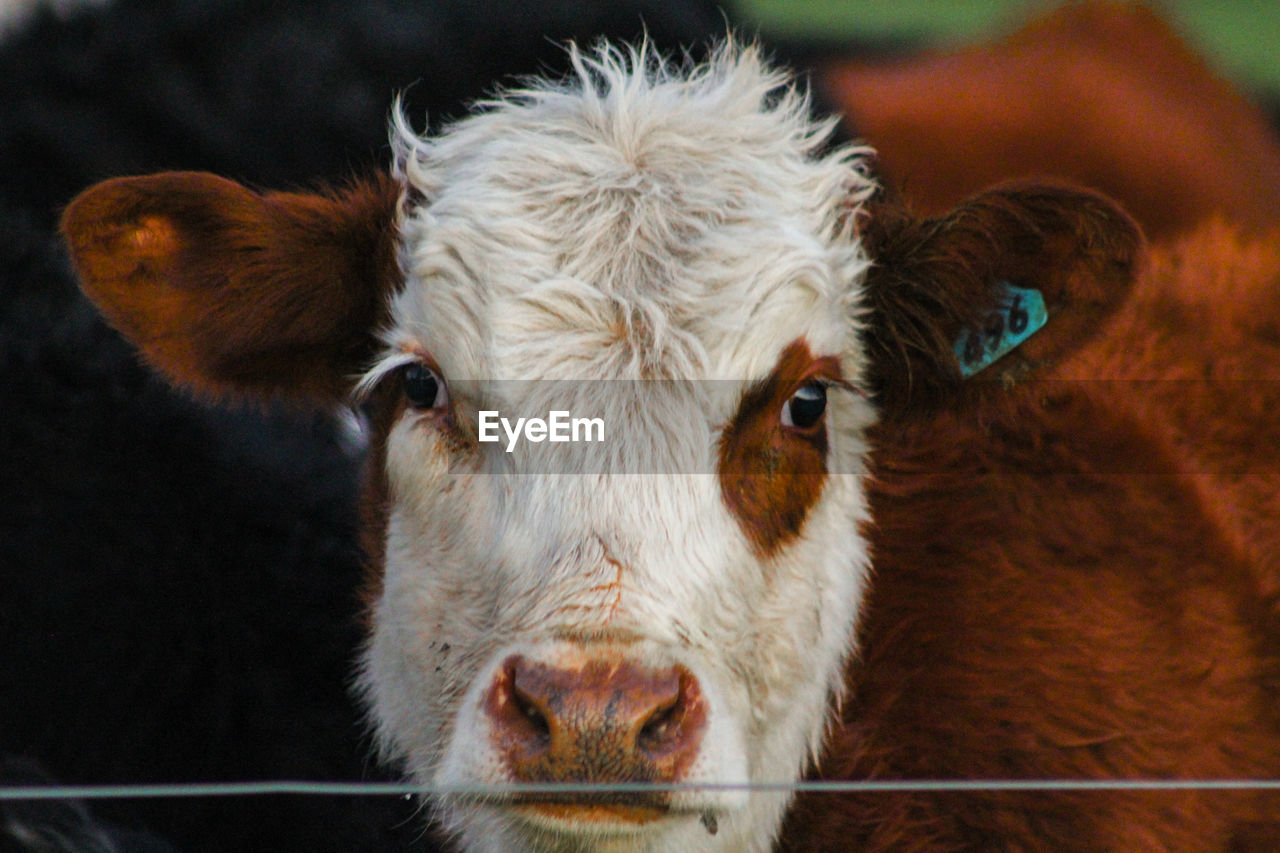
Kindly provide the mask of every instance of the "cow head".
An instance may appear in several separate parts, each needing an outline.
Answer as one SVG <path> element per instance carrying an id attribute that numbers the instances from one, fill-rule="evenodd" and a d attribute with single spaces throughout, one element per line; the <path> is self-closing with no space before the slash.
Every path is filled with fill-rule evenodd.
<path id="1" fill-rule="evenodd" d="M 727 46 L 703 67 L 672 69 L 644 52 L 574 54 L 575 77 L 514 92 L 435 138 L 420 138 L 397 116 L 392 177 L 318 195 L 256 192 L 208 175 L 172 174 L 109 181 L 86 192 L 68 208 L 63 226 L 88 294 L 174 382 L 214 396 L 295 395 L 332 403 L 353 390 L 368 409 L 372 432 L 364 530 L 371 563 L 370 632 L 359 675 L 384 754 L 423 784 L 469 791 L 439 798 L 441 818 L 469 850 L 767 850 L 775 837 L 790 794 L 733 785 L 794 782 L 819 748 L 850 655 L 870 558 L 864 541 L 866 432 L 881 405 L 894 418 L 950 400 L 961 386 L 952 341 L 994 310 L 1005 279 L 1031 283 L 1057 308 L 1106 304 L 1132 258 L 1133 226 L 1102 198 L 1062 188 L 1002 188 L 939 220 L 921 222 L 884 210 L 869 219 L 864 149 L 825 146 L 831 125 L 810 120 L 806 100 L 748 49 Z M 599 419 L 603 441 L 556 444 L 483 427 L 482 419 L 550 418 Z M 652 790 L 537 790 L 518 787 L 551 783 L 658 783 Z M 1028 346 L 1028 364 L 1052 355 L 1051 334 Z M 868 247 L 887 260 L 869 280 Z"/>

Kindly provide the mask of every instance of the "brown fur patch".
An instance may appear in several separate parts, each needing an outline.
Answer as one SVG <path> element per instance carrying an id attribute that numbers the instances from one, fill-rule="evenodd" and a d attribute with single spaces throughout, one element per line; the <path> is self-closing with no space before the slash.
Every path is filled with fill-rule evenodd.
<path id="1" fill-rule="evenodd" d="M 1225 530 L 1236 554 L 1244 555 L 1257 570 L 1264 593 L 1280 596 L 1280 492 L 1275 479 L 1280 467 L 1280 443 L 1276 436 L 1275 413 L 1280 410 L 1280 230 L 1261 236 L 1246 235 L 1222 222 L 1210 223 L 1179 241 L 1153 249 L 1150 267 L 1130 303 L 1108 328 L 1106 336 L 1061 368 L 1075 377 L 1088 377 L 1111 388 L 1117 405 L 1129 409 L 1170 436 L 1177 449 L 1179 468 L 1200 497 L 1201 507 Z"/>
<path id="2" fill-rule="evenodd" d="M 758 555 L 770 557 L 798 535 L 809 512 L 821 494 L 827 475 L 827 440 L 824 417 L 813 430 L 801 430 L 784 427 L 779 420 L 783 406 L 803 384 L 816 378 L 838 381 L 840 377 L 838 361 L 831 357 L 815 358 L 803 339 L 787 346 L 770 376 L 746 393 L 734 417 L 721 435 L 717 470 L 724 502 L 737 520 Z"/>

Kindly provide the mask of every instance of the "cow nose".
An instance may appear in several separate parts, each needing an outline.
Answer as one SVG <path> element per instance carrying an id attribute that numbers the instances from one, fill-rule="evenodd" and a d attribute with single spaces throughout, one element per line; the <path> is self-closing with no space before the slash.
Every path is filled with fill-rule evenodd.
<path id="1" fill-rule="evenodd" d="M 706 707 L 696 678 L 683 665 L 653 668 L 625 661 L 592 660 L 574 668 L 555 666 L 514 655 L 502 663 L 487 697 L 486 712 L 491 720 L 493 741 L 516 782 L 677 782 L 696 758 L 706 721 Z"/>

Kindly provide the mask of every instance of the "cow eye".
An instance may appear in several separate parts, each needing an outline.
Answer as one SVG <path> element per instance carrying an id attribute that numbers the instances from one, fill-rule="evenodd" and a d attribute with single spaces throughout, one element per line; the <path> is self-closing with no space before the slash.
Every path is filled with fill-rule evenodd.
<path id="1" fill-rule="evenodd" d="M 781 414 L 781 422 L 783 426 L 803 430 L 811 429 L 820 422 L 824 414 L 826 406 L 826 386 L 820 382 L 814 381 L 801 386 L 784 405 Z"/>
<path id="2" fill-rule="evenodd" d="M 404 392 L 410 404 L 418 409 L 441 409 L 448 405 L 448 394 L 444 380 L 431 368 L 419 363 L 411 363 L 404 368 L 403 373 Z"/>

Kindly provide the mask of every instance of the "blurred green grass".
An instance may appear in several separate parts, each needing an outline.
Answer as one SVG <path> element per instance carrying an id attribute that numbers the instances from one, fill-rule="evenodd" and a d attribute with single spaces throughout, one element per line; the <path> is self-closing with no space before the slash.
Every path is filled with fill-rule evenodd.
<path id="1" fill-rule="evenodd" d="M 833 40 L 852 38 L 878 40 L 899 38 L 928 44 L 949 45 L 993 40 L 1017 28 L 1023 21 L 1063 4 L 1044 0 L 830 0 L 733 0 L 732 5 L 738 17 L 760 27 L 762 33 L 791 38 Z M 1220 72 L 1249 89 L 1280 92 L 1280 2 L 1269 0 L 1154 0 L 1148 4 L 1160 10 L 1191 43 L 1204 53 Z"/>

